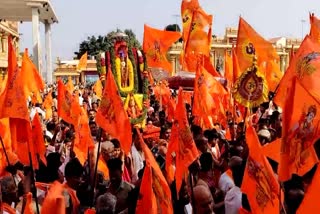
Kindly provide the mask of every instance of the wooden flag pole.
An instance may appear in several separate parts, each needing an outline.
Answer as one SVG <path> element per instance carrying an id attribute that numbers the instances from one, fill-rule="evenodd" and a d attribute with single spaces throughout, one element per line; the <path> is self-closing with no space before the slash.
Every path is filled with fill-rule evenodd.
<path id="1" fill-rule="evenodd" d="M 11 165 L 9 161 L 8 155 L 6 151 L 6 149 L 2 138 L 0 135 L 0 139 L 3 150 L 7 161 L 9 167 Z"/>
<path id="2" fill-rule="evenodd" d="M 102 138 L 102 130 L 103 132 L 102 128 L 99 128 L 99 132 L 98 132 L 100 136 L 99 135 L 98 148 L 96 157 L 96 161 L 95 166 L 93 179 L 92 188 L 93 193 L 94 193 L 96 186 L 97 171 L 98 169 L 98 163 L 100 155 L 101 142 Z M 91 205 L 94 207 L 94 204 Z M 94 201 L 95 200 L 91 201 L 94 202 Z"/>
<path id="3" fill-rule="evenodd" d="M 29 142 L 27 142 L 28 146 L 29 154 L 29 158 L 31 170 L 31 178 L 32 186 L 32 190 L 30 190 L 34 193 L 32 193 L 36 203 L 36 206 L 37 214 L 40 214 L 39 207 L 39 205 L 37 195 L 37 191 L 35 183 L 34 173 L 34 169 L 33 166 L 31 153 L 30 148 Z"/>

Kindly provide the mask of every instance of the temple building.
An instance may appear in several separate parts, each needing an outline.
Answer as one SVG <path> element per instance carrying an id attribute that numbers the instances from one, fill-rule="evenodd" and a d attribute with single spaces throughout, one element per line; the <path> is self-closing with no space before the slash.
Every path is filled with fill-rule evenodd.
<path id="1" fill-rule="evenodd" d="M 13 44 L 16 50 L 17 57 L 19 57 L 19 65 L 21 65 L 21 58 L 22 57 L 18 56 L 19 52 L 19 39 L 18 26 L 18 22 L 12 22 L 1 20 L 0 21 L 0 73 L 0 77 L 4 77 L 5 76 L 7 72 L 8 62 L 8 36 L 10 35 L 12 38 Z"/>
<path id="2" fill-rule="evenodd" d="M 211 47 L 211 56 L 212 62 L 216 69 L 222 71 L 224 70 L 224 59 L 225 51 L 231 52 L 232 47 L 233 43 L 235 45 L 237 41 L 237 35 L 238 31 L 237 28 L 226 28 L 224 37 L 218 37 L 213 35 Z M 293 46 L 294 52 L 299 48 L 302 41 L 301 39 L 280 37 L 276 37 L 278 38 L 273 38 L 269 40 L 273 45 L 275 47 L 280 58 L 280 65 L 281 71 L 285 71 L 289 64 L 290 52 Z M 180 66 L 179 59 L 180 53 L 182 49 L 182 43 L 175 43 L 171 48 L 168 53 L 169 57 L 175 72 L 180 71 Z"/>
<path id="3" fill-rule="evenodd" d="M 74 83 L 83 83 L 87 84 L 94 83 L 98 78 L 99 80 L 99 76 L 97 71 L 96 60 L 92 58 L 87 61 L 87 68 L 81 71 L 77 70 L 77 66 L 79 62 L 79 60 L 61 60 L 58 58 L 56 63 L 56 67 L 54 71 L 54 76 L 55 80 L 59 79 L 59 78 L 63 80 L 67 80 L 67 78 L 71 77 Z"/>
<path id="4" fill-rule="evenodd" d="M 96 60 L 88 60 L 88 66 L 86 70 L 81 71 L 77 71 L 78 60 L 62 61 L 58 59 L 56 64 L 57 66 L 54 73 L 54 77 L 68 78 L 68 75 L 72 77 L 75 83 L 81 82 L 82 83 L 87 83 L 92 82 L 98 78 L 98 74 L 96 66 Z M 218 71 L 223 72 L 224 70 L 224 61 L 225 51 L 231 52 L 232 46 L 236 44 L 238 31 L 237 28 L 226 28 L 224 37 L 218 37 L 214 35 L 213 36 L 211 47 L 211 57 L 212 63 Z M 278 37 L 268 40 L 273 44 L 277 51 L 280 58 L 280 65 L 281 71 L 285 71 L 289 64 L 290 54 L 292 47 L 295 51 L 299 48 L 302 41 L 301 39 L 294 39 L 282 37 Z M 179 60 L 180 54 L 183 47 L 183 43 L 175 43 L 169 50 L 167 55 L 173 67 L 173 74 L 181 70 Z"/>

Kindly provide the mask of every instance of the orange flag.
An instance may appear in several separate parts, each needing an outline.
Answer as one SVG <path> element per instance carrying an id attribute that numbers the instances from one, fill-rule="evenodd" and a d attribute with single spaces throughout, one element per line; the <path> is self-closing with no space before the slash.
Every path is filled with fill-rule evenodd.
<path id="1" fill-rule="evenodd" d="M 149 213 L 162 213 L 160 212 L 162 211 L 158 212 L 157 198 L 153 191 L 153 174 L 152 169 L 150 165 L 150 163 L 147 163 L 145 167 L 141 184 L 139 197 L 140 196 L 143 198 L 138 200 L 136 209 L 136 213 L 139 214 L 144 214 L 147 209 Z"/>
<path id="2" fill-rule="evenodd" d="M 83 70 L 87 68 L 87 62 L 88 54 L 86 51 L 81 57 L 77 66 L 77 70 L 79 71 Z"/>
<path id="3" fill-rule="evenodd" d="M 252 66 L 254 56 L 258 57 L 258 67 L 264 62 L 271 60 L 278 60 L 279 58 L 275 49 L 270 42 L 267 41 L 256 32 L 244 19 L 240 17 L 239 21 L 237 41 L 236 52 L 239 62 L 240 72 L 242 73 Z"/>
<path id="4" fill-rule="evenodd" d="M 194 13 L 198 10 L 200 6 L 198 0 L 183 0 L 181 4 L 181 13 L 183 28 L 183 37 L 182 35 L 183 41 L 187 41 L 190 34 L 191 26 L 192 21 Z"/>
<path id="5" fill-rule="evenodd" d="M 195 117 L 198 117 L 199 122 L 196 122 L 197 124 L 209 129 L 213 128 L 213 122 L 211 117 L 215 112 L 216 105 L 215 104 L 214 100 L 209 91 L 209 89 L 208 85 L 212 79 L 210 76 L 201 65 L 199 65 L 197 71 L 195 81 L 194 92 L 194 96 L 192 112 Z M 202 123 L 203 125 L 199 124 Z"/>
<path id="6" fill-rule="evenodd" d="M 188 167 L 199 155 L 198 151 L 194 142 L 190 128 L 188 122 L 186 111 L 185 104 L 183 100 L 182 88 L 179 88 L 178 103 L 176 107 L 174 121 L 172 129 L 172 132 L 168 149 L 166 161 L 166 169 L 168 172 L 169 167 L 173 165 L 172 160 L 172 154 L 175 153 L 175 162 L 176 170 L 175 175 L 177 192 L 179 192 L 184 177 L 188 172 Z"/>
<path id="7" fill-rule="evenodd" d="M 213 128 L 213 122 L 211 116 L 220 114 L 221 107 L 220 105 L 222 100 L 224 96 L 228 95 L 228 93 L 222 85 L 209 73 L 200 65 L 199 66 L 196 74 L 194 92 L 193 111 L 193 115 L 202 118 L 199 120 L 203 122 L 205 128 Z"/>
<path id="8" fill-rule="evenodd" d="M 271 60 L 266 63 L 266 70 L 265 75 L 269 90 L 274 92 L 275 91 L 283 76 L 283 74 L 278 63 L 276 61 L 272 60 Z"/>
<path id="9" fill-rule="evenodd" d="M 71 77 L 69 75 L 68 80 L 68 81 L 65 86 L 68 91 L 72 94 L 73 94 L 75 88 Z"/>
<path id="10" fill-rule="evenodd" d="M 288 89 L 291 85 L 293 78 L 297 77 L 297 79 L 307 91 L 313 95 L 316 99 L 320 101 L 320 84 L 317 82 L 320 78 L 320 44 L 311 39 L 310 36 L 306 36 L 300 47 L 296 53 L 283 77 L 280 82 L 280 84 L 276 93 L 274 100 L 275 103 L 282 108 L 284 108 L 285 100 L 287 96 Z"/>
<path id="11" fill-rule="evenodd" d="M 7 118 L 5 118 L 0 120 L 0 135 L 4 144 L 5 149 L 7 153 L 12 153 L 11 135 L 10 128 L 9 119 Z M 5 171 L 5 167 L 8 165 L 6 157 L 2 146 L 0 146 L 0 176 L 4 175 Z M 10 164 L 14 164 L 15 163 L 11 163 L 10 157 L 9 160 Z"/>
<path id="12" fill-rule="evenodd" d="M 246 141 L 248 145 L 249 149 L 249 154 L 241 188 L 242 192 L 246 194 L 251 208 L 252 213 L 260 214 L 265 213 L 279 213 L 279 197 L 280 187 L 278 182 L 275 176 L 269 163 L 264 155 L 263 155 L 258 137 L 253 127 L 249 126 L 246 131 Z"/>
<path id="13" fill-rule="evenodd" d="M 270 143 L 263 146 L 262 149 L 264 155 L 269 158 L 277 162 L 278 163 L 280 162 L 280 158 L 281 142 L 281 138 L 278 139 Z"/>
<path id="14" fill-rule="evenodd" d="M 119 139 L 122 148 L 127 155 L 130 152 L 131 148 L 132 135 L 131 134 L 131 125 L 127 114 L 124 108 L 123 103 L 119 94 L 118 89 L 113 76 L 112 72 L 108 72 L 107 77 L 106 84 L 100 106 L 96 115 L 96 120 L 97 124 L 109 134 L 113 137 Z"/>
<path id="15" fill-rule="evenodd" d="M 4 78 L 0 78 L 0 96 L 2 94 L 5 88 L 7 83 L 8 75 L 7 76 L 6 74 Z"/>
<path id="16" fill-rule="evenodd" d="M 231 83 L 233 83 L 233 63 L 232 58 L 226 50 L 225 52 L 225 62 L 224 75 L 225 79 L 227 79 L 229 87 L 231 86 Z"/>
<path id="17" fill-rule="evenodd" d="M 46 114 L 45 115 L 45 119 L 48 120 L 52 117 L 52 106 L 54 105 L 53 100 L 52 94 L 52 90 L 50 90 L 46 96 L 44 102 L 43 101 L 43 106 L 45 110 Z"/>
<path id="18" fill-rule="evenodd" d="M 25 207 L 23 211 L 23 214 L 34 214 L 32 200 L 32 193 L 28 192 L 30 193 L 27 193 L 26 198 L 26 202 Z"/>
<path id="19" fill-rule="evenodd" d="M 317 156 L 312 145 L 320 135 L 319 127 L 320 123 L 320 113 L 319 115 L 320 104 L 298 81 L 297 79 L 293 79 L 293 83 L 290 87 L 290 91 L 287 92 L 287 99 L 285 107 L 283 110 L 283 117 L 282 140 L 280 161 L 279 168 L 279 181 L 285 181 L 290 179 L 292 174 L 296 174 L 302 176 L 310 170 L 318 161 Z"/>
<path id="20" fill-rule="evenodd" d="M 29 139 L 30 127 L 29 114 L 27 106 L 27 97 L 25 93 L 24 86 L 28 84 L 26 81 L 29 77 L 26 77 L 26 73 L 21 71 L 18 67 L 15 50 L 12 44 L 11 38 L 9 35 L 8 42 L 8 81 L 6 87 L 4 91 L 0 97 L 0 118 L 9 118 L 11 137 L 12 146 L 13 150 L 17 155 L 22 163 L 29 164 L 28 151 L 27 143 Z"/>
<path id="21" fill-rule="evenodd" d="M 172 72 L 172 66 L 170 62 L 168 62 L 166 55 L 168 50 L 174 42 L 176 42 L 181 36 L 182 35 L 178 32 L 164 31 L 149 27 L 150 26 L 144 25 L 144 32 L 143 49 L 146 54 L 146 59 L 147 61 L 149 66 L 152 67 L 162 68 L 167 71 Z"/>
<path id="22" fill-rule="evenodd" d="M 320 41 L 320 21 L 314 14 L 314 13 L 310 14 L 309 13 L 310 23 L 310 32 L 309 34 L 312 39 L 316 42 L 319 43 Z"/>
<path id="23" fill-rule="evenodd" d="M 65 204 L 65 198 L 63 194 L 64 191 L 63 184 L 59 183 L 60 182 L 55 181 L 51 186 L 43 202 L 41 210 L 41 214 L 54 214 L 58 213 L 61 214 L 65 214 L 66 207 Z"/>
<path id="24" fill-rule="evenodd" d="M 88 149 L 90 148 L 94 148 L 94 142 L 90 131 L 88 115 L 83 107 L 80 115 L 79 124 L 76 129 L 74 145 L 75 149 L 74 150 L 81 164 L 84 165 L 85 162 L 87 157 Z"/>
<path id="25" fill-rule="evenodd" d="M 192 53 L 198 54 L 202 54 L 209 57 L 210 52 L 211 38 L 212 16 L 207 14 L 200 6 L 197 0 L 193 0 L 189 1 L 183 0 L 181 6 L 181 12 L 183 27 L 184 52 L 186 55 Z"/>
<path id="26" fill-rule="evenodd" d="M 235 83 L 240 76 L 243 71 L 240 68 L 238 59 L 235 48 L 232 48 L 232 62 L 233 66 L 232 67 L 233 71 L 232 76 L 233 74 L 233 83 Z"/>
<path id="27" fill-rule="evenodd" d="M 77 97 L 75 97 L 68 91 L 60 79 L 58 82 L 58 98 L 57 96 L 58 104 L 58 114 L 62 119 L 76 127 L 77 126 L 79 122 L 79 118 L 82 110 L 77 99 Z"/>
<path id="28" fill-rule="evenodd" d="M 136 212 L 137 214 L 141 214 L 146 213 L 146 210 L 148 210 L 148 213 L 154 213 L 173 214 L 173 210 L 171 196 L 171 192 L 168 183 L 163 175 L 161 170 L 152 153 L 145 143 L 143 139 L 139 130 L 137 129 L 142 149 L 145 156 L 146 166 L 143 177 L 144 184 L 141 184 L 140 195 L 139 199 L 137 203 Z"/>
<path id="29" fill-rule="evenodd" d="M 13 47 L 11 38 L 9 35 L 8 42 L 8 81 L 6 87 L 4 91 L 0 97 L 0 107 L 1 105 L 0 114 L 0 118 L 7 118 L 5 117 L 14 118 L 18 118 L 23 119 L 29 121 L 29 115 L 27 105 L 27 97 L 24 90 L 24 86 L 30 83 L 26 82 L 27 78 L 24 71 L 24 73 L 22 73 L 18 66 L 16 57 L 15 48 Z"/>
<path id="30" fill-rule="evenodd" d="M 46 149 L 43 134 L 42 126 L 39 115 L 37 114 L 36 113 L 34 119 L 33 117 L 32 126 L 32 141 L 35 155 L 39 156 L 40 160 L 42 160 L 43 163 L 46 164 L 46 157 L 45 159 Z M 38 164 L 38 161 L 36 161 L 37 162 Z M 35 159 L 37 160 L 37 158 Z"/>
<path id="31" fill-rule="evenodd" d="M 320 210 L 320 203 L 318 203 L 319 198 L 320 182 L 320 167 L 318 166 L 316 171 L 313 177 L 312 181 L 305 194 L 303 200 L 298 209 L 296 213 L 298 214 L 315 213 L 316 210 Z"/>
<path id="32" fill-rule="evenodd" d="M 33 63 L 31 59 L 29 58 L 27 49 L 26 49 L 23 56 L 22 63 L 21 71 L 26 78 L 24 81 L 26 84 L 23 85 L 25 92 L 26 95 L 30 97 L 31 93 L 35 94 L 35 95 L 37 102 L 42 103 L 42 99 L 40 95 L 40 91 L 43 91 L 45 87 L 44 81 L 43 81 L 41 76 L 36 67 Z"/>
<path id="33" fill-rule="evenodd" d="M 100 79 L 98 79 L 94 85 L 93 88 L 93 90 L 100 99 L 101 99 L 103 91 L 103 87 Z"/>

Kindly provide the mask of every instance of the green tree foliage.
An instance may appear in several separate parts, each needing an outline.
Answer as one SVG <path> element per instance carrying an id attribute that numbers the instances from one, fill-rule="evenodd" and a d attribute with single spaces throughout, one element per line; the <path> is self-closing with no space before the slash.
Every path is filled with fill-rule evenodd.
<path id="1" fill-rule="evenodd" d="M 167 25 L 165 28 L 166 31 L 181 32 L 180 26 L 177 24 L 169 24 L 171 25 Z"/>
<path id="2" fill-rule="evenodd" d="M 105 36 L 100 35 L 96 37 L 94 35 L 87 37 L 87 39 L 81 42 L 79 46 L 79 50 L 76 52 L 74 52 L 75 56 L 76 59 L 80 59 L 82 55 L 86 52 L 88 52 L 88 55 L 97 57 L 99 54 L 108 50 L 113 46 L 113 40 L 112 38 L 115 33 L 119 32 L 123 32 L 128 35 L 128 40 L 127 38 L 128 46 L 131 47 L 141 48 L 141 44 L 140 43 L 137 39 L 135 33 L 130 29 L 126 29 L 122 31 L 118 29 L 110 32 Z"/>

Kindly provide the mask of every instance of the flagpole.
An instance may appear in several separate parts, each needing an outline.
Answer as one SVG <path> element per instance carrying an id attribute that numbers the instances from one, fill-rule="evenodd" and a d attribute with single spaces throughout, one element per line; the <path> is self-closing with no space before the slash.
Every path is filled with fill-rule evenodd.
<path id="1" fill-rule="evenodd" d="M 103 132 L 102 128 L 99 128 L 99 132 L 98 132 L 100 136 L 99 135 L 98 148 L 97 153 L 95 166 L 93 180 L 93 184 L 92 189 L 93 193 L 94 193 L 96 186 L 96 180 L 98 167 L 98 163 L 100 154 L 100 150 L 102 137 L 102 130 Z M 91 205 L 94 207 L 94 204 Z M 94 202 L 94 200 L 91 201 Z"/>
<path id="2" fill-rule="evenodd" d="M 34 172 L 33 164 L 32 162 L 32 158 L 31 154 L 29 141 L 27 142 L 29 153 L 29 158 L 31 170 L 31 180 L 33 188 L 32 187 L 31 192 L 33 192 L 33 196 L 35 200 L 36 204 L 36 206 L 37 214 L 40 214 L 39 207 L 39 205 L 37 195 L 37 191 L 35 183 Z"/>
<path id="3" fill-rule="evenodd" d="M 193 209 L 193 214 L 196 214 L 195 197 L 194 199 L 193 181 L 193 176 L 192 172 L 190 172 L 189 183 L 190 183 L 191 191 L 191 203 L 193 208 L 192 211 Z M 179 194 L 178 192 L 177 194 Z"/>
<path id="4" fill-rule="evenodd" d="M 6 148 L 5 148 L 3 140 L 1 136 L 0 135 L 0 139 L 3 150 L 7 161 L 9 167 L 11 165 L 9 161 L 8 155 L 6 151 Z"/>

